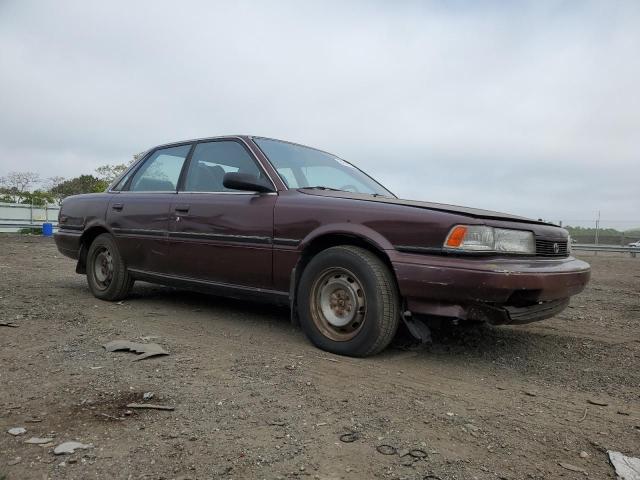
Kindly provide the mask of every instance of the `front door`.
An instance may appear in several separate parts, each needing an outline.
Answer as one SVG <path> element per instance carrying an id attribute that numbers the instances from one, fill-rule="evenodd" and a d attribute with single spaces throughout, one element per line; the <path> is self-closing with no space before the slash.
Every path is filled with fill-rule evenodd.
<path id="1" fill-rule="evenodd" d="M 261 193 L 232 190 L 223 186 L 224 174 L 230 172 L 246 173 L 267 178 L 241 141 L 227 140 L 202 142 L 197 144 L 190 159 L 184 179 L 184 187 L 180 190 L 171 206 L 169 226 L 169 254 L 171 261 L 171 273 L 178 276 L 226 284 L 270 289 L 272 285 L 272 249 L 274 205 L 277 197 L 275 193 Z"/>
<path id="2" fill-rule="evenodd" d="M 143 271 L 165 273 L 168 266 L 168 230 L 171 207 L 177 195 L 177 187 L 182 167 L 192 145 L 182 145 L 174 147 L 156 150 L 143 163 L 128 179 L 124 179 L 122 187 L 113 195 L 107 213 L 107 222 L 115 236 L 118 247 L 128 268 Z"/>

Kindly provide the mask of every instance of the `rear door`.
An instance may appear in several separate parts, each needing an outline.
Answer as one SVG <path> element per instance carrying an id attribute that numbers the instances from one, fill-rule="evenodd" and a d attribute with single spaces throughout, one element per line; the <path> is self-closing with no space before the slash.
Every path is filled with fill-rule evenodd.
<path id="1" fill-rule="evenodd" d="M 121 181 L 122 187 L 112 198 L 107 213 L 107 221 L 115 236 L 118 247 L 129 269 L 165 273 L 168 267 L 168 229 L 170 208 L 177 195 L 177 186 L 185 160 L 191 148 L 191 144 L 187 144 L 155 150 L 135 171 Z"/>
<path id="2" fill-rule="evenodd" d="M 270 181 L 241 140 L 223 139 L 198 143 L 195 147 L 184 175 L 184 186 L 178 193 L 172 205 L 169 226 L 169 255 L 171 259 L 171 273 L 183 277 L 228 284 L 261 288 L 269 288 L 272 284 L 272 259 L 273 213 L 277 195 L 273 193 L 262 193 L 232 190 L 223 186 L 224 174 L 230 172 L 248 173 Z"/>

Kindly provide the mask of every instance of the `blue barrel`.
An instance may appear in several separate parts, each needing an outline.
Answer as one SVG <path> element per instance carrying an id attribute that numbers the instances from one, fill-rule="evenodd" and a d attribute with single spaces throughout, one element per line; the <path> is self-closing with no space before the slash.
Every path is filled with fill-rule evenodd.
<path id="1" fill-rule="evenodd" d="M 51 223 L 43 223 L 42 228 L 42 235 L 48 237 L 52 236 L 53 234 L 53 224 Z"/>

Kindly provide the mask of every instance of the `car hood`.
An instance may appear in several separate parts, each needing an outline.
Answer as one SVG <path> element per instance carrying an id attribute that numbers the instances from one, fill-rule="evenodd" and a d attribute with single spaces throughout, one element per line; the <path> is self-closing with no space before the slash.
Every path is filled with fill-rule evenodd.
<path id="1" fill-rule="evenodd" d="M 301 189 L 300 192 L 306 194 L 326 197 L 348 199 L 406 206 L 463 215 L 475 218 L 487 219 L 545 225 L 554 225 L 549 223 L 514 215 L 486 210 L 467 207 L 429 202 L 386 197 L 343 191 L 339 191 L 314 189 Z"/>

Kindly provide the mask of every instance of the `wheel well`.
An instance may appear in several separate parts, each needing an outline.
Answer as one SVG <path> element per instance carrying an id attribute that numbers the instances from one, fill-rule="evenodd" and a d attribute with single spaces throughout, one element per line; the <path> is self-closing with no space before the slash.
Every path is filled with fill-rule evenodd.
<path id="1" fill-rule="evenodd" d="M 348 245 L 361 247 L 369 251 L 378 257 L 389 269 L 395 281 L 395 275 L 393 267 L 389 258 L 385 252 L 371 242 L 362 237 L 346 234 L 327 234 L 316 238 L 309 243 L 304 249 L 292 275 L 291 282 L 290 296 L 292 311 L 292 315 L 295 308 L 298 284 L 304 270 L 312 258 L 320 252 L 329 248 L 342 245 Z"/>
<path id="2" fill-rule="evenodd" d="M 108 231 L 105 227 L 95 226 L 97 227 L 92 227 L 84 232 L 81 236 L 80 241 L 80 251 L 78 261 L 76 268 L 76 273 L 86 274 L 86 262 L 88 250 L 91 244 L 95 238 L 99 235 L 103 233 L 108 233 Z"/>

